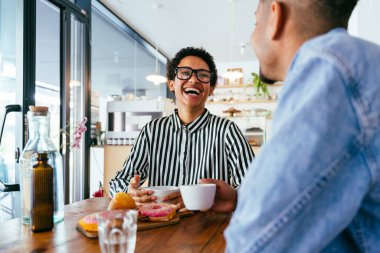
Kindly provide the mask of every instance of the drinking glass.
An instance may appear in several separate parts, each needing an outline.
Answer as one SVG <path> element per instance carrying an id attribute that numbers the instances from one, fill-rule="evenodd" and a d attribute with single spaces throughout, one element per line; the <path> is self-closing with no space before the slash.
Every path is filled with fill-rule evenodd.
<path id="1" fill-rule="evenodd" d="M 133 253 L 135 249 L 136 240 L 137 222 L 137 210 L 113 210 L 109 211 L 101 212 L 97 214 L 98 230 L 99 245 L 102 253 Z"/>

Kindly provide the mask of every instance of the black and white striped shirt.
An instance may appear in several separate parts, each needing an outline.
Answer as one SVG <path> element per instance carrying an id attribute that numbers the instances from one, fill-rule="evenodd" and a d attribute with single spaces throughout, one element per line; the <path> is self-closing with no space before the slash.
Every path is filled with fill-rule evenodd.
<path id="1" fill-rule="evenodd" d="M 182 125 L 176 111 L 172 115 L 153 120 L 143 127 L 133 147 L 129 156 L 123 165 L 123 169 L 117 172 L 115 178 L 110 181 L 110 190 L 111 194 L 122 191 L 127 192 L 129 181 L 135 174 L 139 174 L 141 178 L 141 184 L 149 178 L 148 186 L 166 185 L 175 186 L 199 183 L 197 179 L 208 178 L 223 180 L 235 188 L 239 186 L 254 155 L 252 149 L 236 124 L 230 120 L 213 115 L 206 109 L 204 113 L 192 122 L 186 125 Z"/>

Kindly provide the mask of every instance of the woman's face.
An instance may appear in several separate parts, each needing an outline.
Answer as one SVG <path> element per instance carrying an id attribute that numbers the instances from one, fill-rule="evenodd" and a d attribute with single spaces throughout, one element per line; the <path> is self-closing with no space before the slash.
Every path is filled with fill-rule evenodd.
<path id="1" fill-rule="evenodd" d="M 203 113 L 208 96 L 211 95 L 214 89 L 214 86 L 210 87 L 210 82 L 206 83 L 200 82 L 194 72 L 193 75 L 187 80 L 179 80 L 176 74 L 174 80 L 169 80 L 169 89 L 175 93 L 176 101 L 179 110 L 188 110 L 196 112 L 201 110 Z M 210 71 L 209 67 L 205 61 L 202 58 L 194 56 L 188 56 L 183 58 L 180 62 L 177 67 L 186 67 L 195 70 L 203 69 L 204 70 Z"/>

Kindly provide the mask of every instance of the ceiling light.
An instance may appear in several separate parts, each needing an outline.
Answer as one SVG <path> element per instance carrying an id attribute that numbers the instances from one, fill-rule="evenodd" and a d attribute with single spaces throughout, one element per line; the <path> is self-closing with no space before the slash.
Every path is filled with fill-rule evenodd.
<path id="1" fill-rule="evenodd" d="M 230 59 L 231 65 L 233 62 L 233 53 L 234 35 L 234 0 L 228 0 L 230 1 L 232 5 L 231 12 L 231 25 L 230 44 Z M 228 70 L 228 71 L 224 73 L 221 75 L 222 77 L 230 80 L 230 81 L 234 81 L 235 80 L 243 77 L 243 73 L 239 71 Z"/>
<path id="2" fill-rule="evenodd" d="M 146 76 L 146 78 L 147 80 L 152 82 L 156 85 L 160 85 L 158 84 L 163 83 L 167 81 L 167 78 L 161 75 L 157 74 L 153 74 Z"/>
<path id="3" fill-rule="evenodd" d="M 155 64 L 156 70 L 154 74 L 151 74 L 146 77 L 147 80 L 152 82 L 156 85 L 159 85 L 160 83 L 164 83 L 168 80 L 167 79 L 166 77 L 159 74 L 158 55 L 158 14 L 158 10 L 161 6 L 160 4 L 156 3 L 152 5 L 152 7 L 156 13 L 156 40 L 155 51 L 156 49 L 155 56 Z"/>

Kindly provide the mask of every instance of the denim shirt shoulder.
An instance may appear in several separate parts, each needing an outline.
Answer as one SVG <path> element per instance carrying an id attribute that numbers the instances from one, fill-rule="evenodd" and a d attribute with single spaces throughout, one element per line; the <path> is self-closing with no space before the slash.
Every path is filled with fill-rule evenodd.
<path id="1" fill-rule="evenodd" d="M 240 248 L 242 252 L 318 252 L 330 248 L 339 252 L 344 252 L 343 248 L 332 242 L 342 231 L 348 230 L 354 246 L 364 252 L 375 252 L 374 248 L 379 245 L 380 228 L 380 204 L 379 183 L 380 145 L 379 114 L 380 106 L 378 97 L 380 90 L 378 83 L 380 79 L 380 50 L 378 46 L 350 36 L 342 29 L 337 29 L 307 42 L 299 50 L 290 67 L 274 118 L 272 139 L 262 149 L 255 162 L 255 166 L 251 167 L 239 191 L 239 200 L 237 209 L 226 231 L 227 243 L 227 251 L 233 252 L 234 248 Z M 367 216 L 362 215 L 362 211 L 367 212 Z M 366 225 L 370 222 L 372 227 Z"/>
<path id="2" fill-rule="evenodd" d="M 368 161 L 374 179 L 379 181 L 379 170 L 380 160 L 378 151 L 380 147 L 379 138 L 377 133 L 380 127 L 380 101 L 379 97 L 380 85 L 380 46 L 361 39 L 349 36 L 346 30 L 342 28 L 338 28 L 331 31 L 326 35 L 313 39 L 303 45 L 292 65 L 297 63 L 297 59 L 300 55 L 305 61 L 311 58 L 320 59 L 330 62 L 340 71 L 343 82 L 340 83 L 345 86 L 345 93 L 340 95 L 349 97 L 353 109 L 359 126 L 357 140 L 359 145 L 367 148 L 368 155 L 375 160 Z M 303 54 L 310 55 L 310 57 L 302 57 Z"/>

